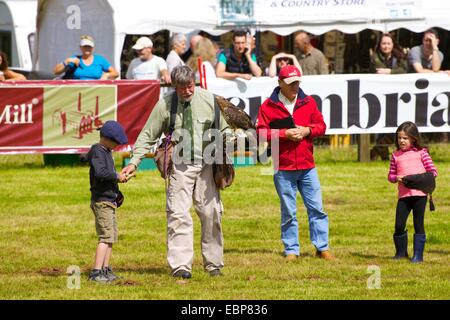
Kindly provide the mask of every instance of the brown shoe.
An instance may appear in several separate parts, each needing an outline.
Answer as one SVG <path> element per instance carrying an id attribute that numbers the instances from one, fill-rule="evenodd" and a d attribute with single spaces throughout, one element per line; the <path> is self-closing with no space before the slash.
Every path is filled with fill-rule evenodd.
<path id="1" fill-rule="evenodd" d="M 326 250 L 324 251 L 316 251 L 316 256 L 317 256 L 322 259 L 331 261 L 337 259 L 328 251 L 330 250 Z"/>
<path id="2" fill-rule="evenodd" d="M 285 258 L 286 262 L 290 262 L 295 261 L 298 257 L 297 255 L 293 254 L 289 254 L 285 256 Z"/>

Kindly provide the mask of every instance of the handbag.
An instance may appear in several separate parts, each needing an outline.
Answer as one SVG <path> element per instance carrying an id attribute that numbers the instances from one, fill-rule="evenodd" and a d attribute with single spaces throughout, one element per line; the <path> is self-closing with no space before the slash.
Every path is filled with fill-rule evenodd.
<path id="1" fill-rule="evenodd" d="M 213 163 L 212 167 L 214 179 L 215 184 L 218 189 L 222 190 L 232 185 L 235 176 L 235 172 L 234 167 L 227 155 L 225 146 L 222 146 L 224 163 Z M 216 129 L 220 129 L 220 110 L 216 98 L 214 98 L 214 102 L 215 116 L 214 126 Z"/>
<path id="2" fill-rule="evenodd" d="M 69 64 L 65 66 L 64 71 L 64 72 L 61 79 L 66 80 L 74 79 L 74 74 L 77 68 L 79 68 L 75 65 L 73 64 L 71 65 Z M 77 55 L 77 58 L 81 60 L 82 56 L 81 55 Z"/>
<path id="3" fill-rule="evenodd" d="M 165 179 L 171 174 L 173 167 L 173 162 L 172 157 L 174 144 L 171 140 L 171 134 L 170 134 L 164 138 L 161 144 L 157 148 L 155 153 L 154 160 L 162 178 Z"/>
<path id="4" fill-rule="evenodd" d="M 174 130 L 175 125 L 175 121 L 177 109 L 178 98 L 175 92 L 172 97 L 170 116 L 169 128 L 168 133 L 161 143 L 157 148 L 154 156 L 154 160 L 159 171 L 163 179 L 167 179 L 172 172 L 173 168 L 173 161 L 172 159 L 174 143 L 172 140 L 172 134 Z"/>

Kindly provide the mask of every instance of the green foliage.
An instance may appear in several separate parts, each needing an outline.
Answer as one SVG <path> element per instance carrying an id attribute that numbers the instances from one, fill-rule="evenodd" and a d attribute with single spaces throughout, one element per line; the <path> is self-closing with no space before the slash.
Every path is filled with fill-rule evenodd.
<path id="1" fill-rule="evenodd" d="M 429 240 L 426 245 L 423 264 L 415 265 L 406 261 L 393 261 L 394 247 L 392 240 L 396 201 L 396 185 L 387 182 L 388 162 L 378 161 L 366 164 L 357 163 L 355 150 L 319 148 L 316 152 L 317 165 L 322 186 L 324 206 L 330 220 L 330 239 L 332 251 L 339 259 L 333 263 L 314 258 L 314 248 L 310 242 L 306 212 L 299 196 L 298 211 L 301 257 L 296 262 L 286 263 L 281 253 L 279 204 L 273 184 L 273 176 L 261 174 L 264 166 L 237 168 L 235 184 L 222 193 L 224 205 L 223 227 L 225 242 L 225 265 L 223 277 L 213 278 L 203 271 L 200 247 L 199 219 L 193 211 L 195 235 L 195 255 L 192 280 L 179 282 L 170 276 L 166 261 L 166 230 L 164 183 L 156 172 L 139 172 L 137 177 L 121 187 L 126 198 L 123 206 L 118 211 L 120 241 L 114 247 L 112 262 L 114 270 L 125 279 L 118 283 L 104 285 L 87 282 L 87 274 L 92 266 L 97 242 L 93 216 L 89 206 L 89 189 L 88 166 L 45 168 L 41 156 L 1 156 L 2 183 L 0 189 L 0 299 L 448 299 L 450 290 L 449 248 L 450 242 L 450 185 L 447 181 L 450 174 L 450 162 L 441 161 L 450 159 L 448 149 L 432 146 L 439 175 L 435 194 L 436 212 L 426 212 L 425 228 Z M 66 270 L 71 264 L 81 267 L 81 289 L 68 290 Z M 381 290 L 369 290 L 366 283 L 371 275 L 367 268 L 372 265 L 379 266 L 381 271 Z M 413 233 L 412 216 L 407 222 L 411 237 Z M 408 251 L 412 252 L 411 240 Z"/>

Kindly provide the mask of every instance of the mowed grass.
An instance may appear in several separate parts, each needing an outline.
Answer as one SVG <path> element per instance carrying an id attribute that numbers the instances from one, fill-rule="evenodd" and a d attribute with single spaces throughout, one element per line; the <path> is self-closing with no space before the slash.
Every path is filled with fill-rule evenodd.
<path id="1" fill-rule="evenodd" d="M 225 241 L 225 265 L 223 277 L 213 278 L 203 271 L 200 247 L 199 219 L 194 212 L 195 244 L 195 255 L 192 280 L 186 281 L 176 280 L 170 276 L 166 261 L 166 223 L 164 182 L 155 171 L 139 172 L 137 177 L 121 187 L 126 198 L 123 206 L 118 211 L 120 241 L 114 247 L 112 262 L 115 269 L 124 279 L 117 283 L 104 285 L 88 282 L 87 275 L 92 266 L 97 242 L 93 216 L 90 209 L 88 167 L 44 167 L 42 156 L 0 156 L 1 180 L 0 188 L 0 299 L 268 299 L 450 299 L 450 183 L 450 151 L 447 145 L 438 145 L 431 148 L 439 173 L 437 189 L 433 195 L 437 209 L 434 213 L 426 212 L 425 225 L 428 239 L 423 264 L 415 265 L 407 261 L 393 261 L 394 247 L 392 240 L 396 201 L 396 186 L 386 180 L 389 162 L 357 163 L 355 148 L 341 149 L 316 148 L 316 160 L 322 186 L 324 205 L 330 221 L 330 245 L 338 261 L 327 262 L 314 257 L 314 248 L 310 242 L 306 212 L 299 196 L 298 211 L 301 258 L 291 264 L 283 260 L 280 236 L 280 222 L 279 203 L 273 184 L 273 177 L 265 174 L 267 167 L 259 166 L 237 168 L 235 184 L 222 193 L 225 210 L 223 218 L 223 230 Z M 81 270 L 80 289 L 69 289 L 67 284 L 73 283 L 66 273 L 68 266 L 78 266 Z M 368 282 L 374 284 L 372 266 L 378 266 L 381 279 L 381 289 L 368 289 Z M 414 234 L 411 216 L 408 222 L 410 240 Z M 412 240 L 408 249 L 412 252 Z"/>

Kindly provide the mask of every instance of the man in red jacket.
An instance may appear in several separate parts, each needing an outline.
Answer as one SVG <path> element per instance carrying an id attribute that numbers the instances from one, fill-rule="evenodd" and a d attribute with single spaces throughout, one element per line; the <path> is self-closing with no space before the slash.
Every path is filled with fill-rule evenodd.
<path id="1" fill-rule="evenodd" d="M 321 188 L 313 156 L 313 138 L 324 135 L 326 128 L 323 118 L 312 97 L 308 96 L 299 88 L 300 84 L 301 73 L 298 68 L 292 65 L 287 65 L 280 70 L 278 81 L 279 85 L 260 107 L 256 126 L 258 135 L 263 136 L 271 143 L 272 149 L 279 145 L 279 150 L 271 150 L 275 169 L 274 182 L 281 203 L 281 238 L 284 245 L 284 251 L 287 261 L 295 260 L 300 255 L 300 247 L 298 237 L 298 224 L 296 214 L 297 209 L 296 200 L 297 190 L 301 195 L 308 213 L 310 238 L 317 251 L 317 256 L 327 260 L 335 259 L 329 252 L 328 239 L 329 228 L 327 214 L 323 211 Z M 274 138 L 278 140 L 278 144 L 274 142 Z"/>

